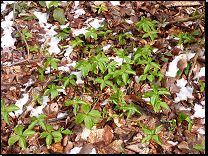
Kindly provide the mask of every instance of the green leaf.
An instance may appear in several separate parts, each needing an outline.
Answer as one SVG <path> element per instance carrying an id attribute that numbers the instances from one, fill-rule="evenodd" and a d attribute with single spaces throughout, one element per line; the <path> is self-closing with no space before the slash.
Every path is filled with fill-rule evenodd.
<path id="1" fill-rule="evenodd" d="M 152 134 L 152 132 L 149 128 L 144 125 L 143 127 L 142 125 L 142 130 L 147 134 Z"/>
<path id="2" fill-rule="evenodd" d="M 8 112 L 3 112 L 2 116 L 5 122 L 9 125 L 10 125 L 9 120 L 9 116 Z"/>
<path id="3" fill-rule="evenodd" d="M 151 97 L 151 103 L 153 106 L 154 108 L 159 100 L 159 95 L 155 94 Z"/>
<path id="4" fill-rule="evenodd" d="M 49 146 L 52 142 L 52 135 L 50 133 L 46 138 L 46 144 Z"/>
<path id="5" fill-rule="evenodd" d="M 58 95 L 58 91 L 54 89 L 52 89 L 51 94 L 55 99 Z"/>
<path id="6" fill-rule="evenodd" d="M 160 139 L 160 136 L 156 135 L 153 135 L 152 138 L 153 139 L 157 142 L 155 143 L 157 143 L 162 146 L 162 143 Z"/>
<path id="7" fill-rule="evenodd" d="M 199 35 L 200 33 L 200 31 L 199 30 L 195 30 L 192 35 Z"/>
<path id="8" fill-rule="evenodd" d="M 74 134 L 70 131 L 68 130 L 63 130 L 61 133 L 70 135 L 68 134 Z"/>
<path id="9" fill-rule="evenodd" d="M 62 138 L 63 137 L 54 137 L 54 141 L 55 143 L 59 142 Z"/>
<path id="10" fill-rule="evenodd" d="M 123 73 L 122 78 L 125 84 L 126 85 L 127 85 L 128 77 L 129 77 L 127 73 Z"/>
<path id="11" fill-rule="evenodd" d="M 85 79 L 85 77 L 88 73 L 88 71 L 87 67 L 82 67 L 81 70 L 81 72 L 84 77 Z"/>
<path id="12" fill-rule="evenodd" d="M 53 126 L 49 125 L 51 126 L 47 126 L 47 130 L 51 133 L 51 132 L 53 128 Z"/>
<path id="13" fill-rule="evenodd" d="M 191 133 L 192 125 L 190 122 L 188 125 L 188 131 L 190 131 Z"/>
<path id="14" fill-rule="evenodd" d="M 114 86 L 113 85 L 112 81 L 106 80 L 105 83 L 110 86 Z"/>
<path id="15" fill-rule="evenodd" d="M 38 117 L 38 119 L 43 119 L 47 117 L 45 114 L 40 114 Z"/>
<path id="16" fill-rule="evenodd" d="M 18 106 L 14 105 L 11 105 L 7 107 L 6 110 L 8 112 L 16 111 L 20 109 Z"/>
<path id="17" fill-rule="evenodd" d="M 67 106 L 71 105 L 75 103 L 74 100 L 68 100 L 65 102 L 65 106 Z"/>
<path id="18" fill-rule="evenodd" d="M 86 117 L 86 115 L 82 113 L 78 114 L 77 113 L 76 120 L 76 124 L 78 124 L 82 122 Z"/>
<path id="19" fill-rule="evenodd" d="M 101 78 L 96 78 L 94 81 L 98 83 L 101 83 L 105 81 Z"/>
<path id="20" fill-rule="evenodd" d="M 201 145 L 195 145 L 194 148 L 198 150 L 206 149 L 205 148 L 205 146 Z"/>
<path id="21" fill-rule="evenodd" d="M 46 5 L 45 1 L 38 1 L 39 3 L 42 7 L 46 7 Z"/>
<path id="22" fill-rule="evenodd" d="M 90 110 L 90 105 L 88 104 L 84 105 L 82 105 L 81 108 L 84 112 L 86 115 Z"/>
<path id="23" fill-rule="evenodd" d="M 97 110 L 93 110 L 89 112 L 88 115 L 93 116 L 99 118 L 101 117 L 101 112 L 100 112 Z"/>
<path id="24" fill-rule="evenodd" d="M 157 92 L 159 93 L 157 94 L 161 95 L 166 94 L 171 95 L 171 93 L 167 90 L 162 90 Z"/>
<path id="25" fill-rule="evenodd" d="M 52 6 L 58 7 L 58 3 L 60 3 L 56 1 L 52 1 L 48 4 L 48 8 Z"/>
<path id="26" fill-rule="evenodd" d="M 13 135 L 8 139 L 8 143 L 10 147 L 11 146 L 17 141 L 21 138 L 20 137 L 19 135 Z"/>
<path id="27" fill-rule="evenodd" d="M 184 70 L 178 70 L 176 76 L 174 77 L 178 77 L 183 71 Z"/>
<path id="28" fill-rule="evenodd" d="M 102 89 L 103 91 L 103 89 L 106 85 L 104 81 L 100 84 L 101 91 Z"/>
<path id="29" fill-rule="evenodd" d="M 162 127 L 164 125 L 161 125 L 157 127 L 153 130 L 153 134 L 157 133 Z"/>
<path id="30" fill-rule="evenodd" d="M 94 118 L 90 116 L 86 116 L 86 118 L 84 120 L 85 125 L 87 129 L 91 130 L 91 128 L 92 128 L 94 124 L 93 119 Z"/>
<path id="31" fill-rule="evenodd" d="M 30 129 L 26 129 L 23 133 L 22 136 L 34 136 L 32 135 L 36 134 L 36 132 Z"/>
<path id="32" fill-rule="evenodd" d="M 166 102 L 160 102 L 160 106 L 164 108 L 165 109 L 169 109 L 169 107 Z"/>
<path id="33" fill-rule="evenodd" d="M 33 127 L 39 122 L 36 120 L 32 122 L 31 123 L 28 127 L 28 129 L 33 129 Z"/>
<path id="34" fill-rule="evenodd" d="M 79 104 L 88 105 L 88 103 L 84 100 L 80 100 L 76 102 Z"/>
<path id="35" fill-rule="evenodd" d="M 182 111 L 178 116 L 180 120 L 181 121 L 185 120 L 188 116 L 189 115 L 184 115 Z"/>
<path id="36" fill-rule="evenodd" d="M 147 78 L 151 83 L 155 77 L 154 75 L 148 75 Z"/>
<path id="37" fill-rule="evenodd" d="M 145 143 L 151 139 L 152 139 L 152 136 L 151 135 L 147 135 L 147 136 L 143 138 L 141 143 L 143 143 L 141 144 Z"/>
<path id="38" fill-rule="evenodd" d="M 146 75 L 142 75 L 139 77 L 139 81 L 142 81 L 146 79 L 148 77 Z"/>
<path id="39" fill-rule="evenodd" d="M 53 12 L 53 15 L 54 19 L 58 20 L 60 23 L 60 24 L 64 25 L 65 21 L 65 19 L 64 10 L 60 8 L 56 8 Z"/>
<path id="40" fill-rule="evenodd" d="M 26 138 L 22 137 L 20 137 L 19 140 L 19 146 L 23 148 L 23 149 L 27 149 L 26 146 Z"/>
<path id="41" fill-rule="evenodd" d="M 50 134 L 49 133 L 45 131 L 43 132 L 42 132 L 39 138 L 41 139 L 46 137 Z"/>
<path id="42" fill-rule="evenodd" d="M 62 134 L 60 132 L 56 131 L 55 131 L 51 133 L 52 135 L 53 136 L 57 138 L 62 138 Z"/>
<path id="43" fill-rule="evenodd" d="M 14 128 L 14 132 L 19 135 L 22 135 L 23 128 L 22 125 L 18 125 L 20 126 Z"/>

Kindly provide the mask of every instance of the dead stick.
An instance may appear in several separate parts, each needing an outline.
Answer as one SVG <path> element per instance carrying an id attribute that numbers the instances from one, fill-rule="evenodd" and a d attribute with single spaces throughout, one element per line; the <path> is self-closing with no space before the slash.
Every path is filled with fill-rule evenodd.
<path id="1" fill-rule="evenodd" d="M 166 22 L 162 24 L 162 27 L 166 27 L 168 25 L 179 23 L 190 21 L 196 20 L 197 19 L 201 19 L 199 18 L 204 19 L 205 19 L 205 15 L 199 15 L 191 17 L 190 17 L 177 20 L 169 22 Z"/>
<path id="2" fill-rule="evenodd" d="M 16 27 L 16 28 L 18 32 L 21 36 L 21 38 L 22 38 L 26 45 L 27 52 L 28 54 L 27 61 L 29 61 L 29 47 L 26 40 L 25 39 L 22 34 L 18 27 L 17 23 L 16 25 L 14 14 L 15 10 L 15 4 L 16 4 L 14 0 L 13 16 L 13 22 Z"/>

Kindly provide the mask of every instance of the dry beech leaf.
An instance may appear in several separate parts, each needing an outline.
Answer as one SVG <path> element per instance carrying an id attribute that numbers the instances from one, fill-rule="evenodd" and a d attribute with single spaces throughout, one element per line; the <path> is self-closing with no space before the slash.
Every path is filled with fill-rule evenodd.
<path id="1" fill-rule="evenodd" d="M 177 66 L 180 70 L 184 70 L 187 66 L 187 62 L 188 56 L 187 55 L 183 55 L 182 57 L 183 58 L 179 60 L 177 64 Z"/>

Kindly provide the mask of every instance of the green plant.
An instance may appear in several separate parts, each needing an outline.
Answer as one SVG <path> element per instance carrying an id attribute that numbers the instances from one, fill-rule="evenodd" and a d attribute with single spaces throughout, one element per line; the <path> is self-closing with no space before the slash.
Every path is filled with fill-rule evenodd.
<path id="1" fill-rule="evenodd" d="M 34 15 L 30 16 L 23 17 L 20 19 L 27 20 L 34 20 L 39 19 Z"/>
<path id="2" fill-rule="evenodd" d="M 98 31 L 94 28 L 90 29 L 90 28 L 85 29 L 90 32 L 86 32 L 85 35 L 85 39 L 86 39 L 91 36 L 93 36 L 94 39 L 97 40 L 97 36 L 96 31 Z"/>
<path id="3" fill-rule="evenodd" d="M 27 29 L 23 29 L 22 32 L 22 36 L 26 39 L 24 40 L 28 41 L 29 37 L 32 37 L 32 33 L 31 35 L 28 31 L 27 33 L 28 30 Z M 21 36 L 20 33 L 18 33 L 14 36 L 16 37 L 20 37 Z M 24 42 L 23 38 L 22 41 L 23 42 Z"/>
<path id="4" fill-rule="evenodd" d="M 169 133 L 175 128 L 176 124 L 176 119 L 173 119 L 169 121 L 164 120 L 160 120 L 161 122 L 165 122 L 172 123 L 172 126 L 169 132 Z"/>
<path id="5" fill-rule="evenodd" d="M 40 95 L 37 96 L 36 94 L 33 94 L 34 97 L 31 102 L 36 101 L 37 99 L 37 101 L 40 105 L 44 104 L 38 100 L 41 100 L 43 99 L 39 98 L 42 96 Z"/>
<path id="6" fill-rule="evenodd" d="M 49 125 L 51 126 L 47 126 L 45 131 L 41 133 L 41 135 L 39 139 L 46 138 L 46 144 L 49 145 L 52 143 L 52 139 L 54 138 L 54 142 L 56 143 L 60 141 L 62 138 L 62 134 L 60 133 L 67 134 L 71 134 L 73 133 L 68 130 L 65 130 L 63 131 L 64 128 L 59 128 L 59 130 L 57 131 L 53 131 L 52 133 L 53 126 Z"/>
<path id="7" fill-rule="evenodd" d="M 62 28 L 60 27 L 56 28 L 53 30 L 60 29 L 63 31 L 59 33 L 56 37 L 57 38 L 61 37 L 61 39 L 62 41 L 69 36 L 70 31 L 71 33 L 71 28 L 70 27 L 62 29 Z"/>
<path id="8" fill-rule="evenodd" d="M 158 37 L 157 34 L 158 33 L 155 28 L 155 24 L 158 23 L 158 22 L 154 20 L 152 22 L 151 19 L 147 20 L 146 21 L 144 16 L 140 18 L 142 19 L 134 25 L 137 26 L 139 26 L 139 29 L 137 30 L 141 31 L 142 29 L 146 32 L 143 36 L 142 38 L 147 38 L 149 35 L 152 41 L 155 40 L 153 39 Z"/>
<path id="9" fill-rule="evenodd" d="M 203 145 L 198 144 L 200 145 L 196 145 L 192 148 L 194 148 L 198 150 L 204 149 L 204 155 L 205 153 L 205 138 L 203 141 Z"/>
<path id="10" fill-rule="evenodd" d="M 190 70 L 192 61 L 188 61 L 187 66 L 184 70 L 184 74 L 187 76 L 188 76 L 189 70 Z"/>
<path id="11" fill-rule="evenodd" d="M 78 124 L 82 122 L 84 119 L 84 121 L 86 128 L 91 129 L 97 121 L 98 120 L 96 119 L 101 117 L 101 112 L 100 112 L 97 110 L 91 110 L 90 112 L 90 106 L 89 104 L 85 104 L 81 106 L 81 110 L 82 109 L 84 113 L 81 113 L 77 114 L 76 119 L 76 124 Z"/>
<path id="12" fill-rule="evenodd" d="M 74 100 L 68 100 L 65 102 L 65 106 L 68 106 L 74 104 L 74 113 L 76 116 L 77 113 L 79 104 L 86 105 L 88 105 L 86 101 L 82 100 L 80 100 L 80 97 L 76 96 L 75 102 Z"/>
<path id="13" fill-rule="evenodd" d="M 84 41 L 80 39 L 80 38 L 76 36 L 74 41 L 71 41 L 70 44 L 72 44 L 72 48 L 71 46 L 72 49 L 77 46 L 79 45 L 82 46 L 82 44 Z"/>
<path id="14" fill-rule="evenodd" d="M 140 114 L 141 116 L 142 114 L 135 106 L 134 108 L 134 103 L 130 103 L 130 106 L 124 105 L 126 106 L 122 106 L 118 109 L 124 109 L 128 111 L 123 112 L 123 114 L 128 113 L 127 118 L 127 120 L 131 117 L 134 111 Z"/>
<path id="15" fill-rule="evenodd" d="M 11 112 L 16 111 L 20 109 L 18 106 L 12 105 L 9 106 L 5 108 L 5 101 L 3 98 L 1 101 L 1 114 L 5 122 L 9 125 L 10 125 L 9 120 L 9 114 L 7 113 Z"/>
<path id="16" fill-rule="evenodd" d="M 143 143 L 141 144 L 145 143 L 151 139 L 154 139 L 156 142 L 157 143 L 162 146 L 162 143 L 160 139 L 160 136 L 156 135 L 155 135 L 162 127 L 162 125 L 161 125 L 157 127 L 151 131 L 149 128 L 144 125 L 143 127 L 142 125 L 142 129 L 147 135 L 147 136 L 143 138 L 141 143 Z"/>
<path id="17" fill-rule="evenodd" d="M 93 50 L 94 46 L 92 45 L 85 45 L 85 48 L 83 49 L 83 53 L 89 54 L 89 57 L 93 51 L 94 53 L 94 48 Z M 88 48 L 90 48 L 90 51 L 88 51 Z"/>
<path id="18" fill-rule="evenodd" d="M 119 38 L 119 43 L 122 45 L 124 45 L 125 41 L 124 37 L 128 39 L 131 35 L 132 37 L 132 34 L 124 34 L 122 33 L 118 35 L 113 38 Z"/>
<path id="19" fill-rule="evenodd" d="M 8 139 L 8 143 L 10 147 L 12 145 L 17 141 L 19 141 L 19 146 L 23 148 L 24 149 L 26 149 L 26 138 L 24 137 L 30 136 L 34 136 L 32 135 L 36 134 L 36 132 L 30 129 L 26 129 L 23 133 L 23 129 L 22 125 L 18 125 L 20 126 L 14 128 L 14 132 L 18 135 L 13 135 Z"/>
<path id="20" fill-rule="evenodd" d="M 29 47 L 30 51 L 33 51 L 38 52 L 38 46 L 31 46 Z"/>
<path id="21" fill-rule="evenodd" d="M 44 67 L 48 67 L 46 66 L 50 65 L 50 69 L 51 71 L 51 66 L 55 69 L 57 70 L 58 68 L 56 61 L 57 62 L 61 61 L 59 59 L 55 59 L 52 57 L 50 57 L 46 59 L 48 60 L 44 63 Z"/>
<path id="22" fill-rule="evenodd" d="M 48 95 L 50 92 L 51 94 L 55 99 L 58 95 L 58 93 L 57 89 L 64 89 L 60 86 L 56 86 L 55 88 L 54 84 L 50 84 L 52 85 L 48 85 L 48 88 L 50 89 L 46 89 L 44 93 L 44 96 Z"/>
<path id="23" fill-rule="evenodd" d="M 189 116 L 188 115 L 184 115 L 182 111 L 178 116 L 178 117 L 180 120 L 181 121 L 185 120 L 189 123 L 188 126 L 188 131 L 190 131 L 190 133 L 192 128 L 193 122 Z"/>
<path id="24" fill-rule="evenodd" d="M 98 5 L 93 6 L 96 8 L 99 8 L 98 13 L 101 13 L 101 10 L 107 11 L 109 10 L 105 7 L 103 7 L 107 4 L 106 3 L 102 3 L 104 4 L 101 4 L 101 6 L 96 6 Z"/>
<path id="25" fill-rule="evenodd" d="M 46 69 L 42 68 L 38 68 L 38 70 L 40 74 L 39 76 L 38 74 L 38 80 L 41 82 L 43 82 L 44 78 L 44 71 L 48 71 Z"/>
<path id="26" fill-rule="evenodd" d="M 125 153 L 123 154 L 127 154 L 127 153 L 123 148 L 122 146 L 118 145 L 118 147 Z"/>
<path id="27" fill-rule="evenodd" d="M 113 32 L 110 30 L 105 31 L 107 32 L 101 31 L 100 31 L 96 34 L 102 37 L 104 37 L 105 40 L 107 36 L 107 34 Z"/>
<path id="28" fill-rule="evenodd" d="M 107 76 L 105 76 L 104 79 L 100 78 L 96 78 L 94 81 L 98 83 L 102 83 L 100 85 L 101 90 L 103 90 L 103 89 L 106 85 L 106 84 L 110 86 L 114 86 L 113 85 L 112 81 L 107 80 L 110 78 Z"/>
<path id="29" fill-rule="evenodd" d="M 187 43 L 189 41 L 192 43 L 194 39 L 194 37 L 192 35 L 199 35 L 200 33 L 200 31 L 198 30 L 196 30 L 192 33 L 194 34 L 190 35 L 189 36 L 189 32 L 183 33 L 184 34 L 180 33 L 178 34 L 180 35 L 172 34 L 171 35 L 176 38 L 179 38 L 179 44 L 180 46 L 183 41 L 185 42 L 183 43 Z"/>
<path id="30" fill-rule="evenodd" d="M 75 86 L 76 84 L 74 78 L 78 79 L 77 78 L 76 75 L 72 74 L 72 75 L 67 76 L 69 77 L 64 77 L 63 76 L 62 81 L 64 81 L 64 86 L 65 88 L 68 84 L 69 86 L 69 83 Z"/>
<path id="31" fill-rule="evenodd" d="M 84 77 L 88 74 L 89 70 L 91 70 L 91 65 L 89 60 L 83 61 L 85 60 L 81 60 L 75 65 L 74 69 L 78 69 L 81 68 L 81 72 Z"/>
<path id="32" fill-rule="evenodd" d="M 64 25 L 65 21 L 65 19 L 64 10 L 60 8 L 57 8 L 53 10 L 53 15 L 54 19 L 58 20 L 60 24 Z M 53 8 L 54 7 L 58 7 L 58 3 L 60 2 L 57 1 L 52 1 L 48 4 L 48 8 L 47 13 L 49 13 Z"/>
<path id="33" fill-rule="evenodd" d="M 203 92 L 205 88 L 205 83 L 203 83 L 200 79 L 199 81 L 200 86 L 201 84 L 200 91 Z"/>
<path id="34" fill-rule="evenodd" d="M 150 102 L 147 102 L 147 104 L 152 105 L 154 107 L 154 111 L 157 112 L 159 111 L 161 107 L 166 108 L 164 109 L 169 109 L 169 108 L 166 102 L 162 102 L 159 97 L 161 95 L 166 94 L 171 95 L 169 91 L 164 88 L 161 88 L 157 87 L 156 83 L 155 85 L 151 85 L 152 88 L 154 92 L 150 91 L 146 92 L 145 93 L 143 97 L 144 98 L 150 97 Z"/>

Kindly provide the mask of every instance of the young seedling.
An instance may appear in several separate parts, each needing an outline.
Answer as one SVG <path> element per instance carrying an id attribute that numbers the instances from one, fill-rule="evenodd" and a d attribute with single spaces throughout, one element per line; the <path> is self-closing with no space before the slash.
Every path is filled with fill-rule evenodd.
<path id="1" fill-rule="evenodd" d="M 97 36 L 96 31 L 98 31 L 94 28 L 90 29 L 90 28 L 85 29 L 90 32 L 86 32 L 85 35 L 85 39 L 86 39 L 91 36 L 96 40 L 97 40 Z"/>
<path id="2" fill-rule="evenodd" d="M 141 116 L 142 114 L 135 106 L 134 108 L 134 103 L 130 103 L 130 106 L 124 105 L 126 106 L 122 106 L 118 109 L 123 109 L 128 110 L 122 113 L 123 114 L 128 113 L 127 118 L 127 120 L 131 117 L 134 111 L 140 114 Z"/>
<path id="3" fill-rule="evenodd" d="M 78 111 L 79 104 L 86 105 L 88 105 L 86 101 L 82 100 L 80 100 L 80 97 L 76 96 L 75 102 L 74 100 L 68 100 L 65 102 L 65 106 L 68 106 L 74 104 L 74 114 L 77 115 L 77 111 Z"/>
<path id="4" fill-rule="evenodd" d="M 100 78 L 96 78 L 94 81 L 98 83 L 100 83 L 100 87 L 102 91 L 103 89 L 106 85 L 106 84 L 110 86 L 114 86 L 113 85 L 112 81 L 107 80 L 110 78 L 106 76 L 105 75 L 104 79 Z"/>
<path id="5" fill-rule="evenodd" d="M 123 154 L 127 154 L 127 153 L 123 148 L 122 146 L 118 145 L 118 147 L 125 153 Z"/>
<path id="6" fill-rule="evenodd" d="M 205 83 L 203 83 L 200 79 L 199 81 L 200 86 L 201 84 L 200 91 L 203 92 L 205 88 Z"/>
<path id="7" fill-rule="evenodd" d="M 58 66 L 56 62 L 59 62 L 61 60 L 57 59 L 53 59 L 53 57 L 49 57 L 48 59 L 47 57 L 47 61 L 44 63 L 44 67 L 48 67 L 46 66 L 50 65 L 50 72 L 51 70 L 51 66 L 55 69 L 57 70 L 58 68 Z"/>
<path id="8" fill-rule="evenodd" d="M 54 142 L 56 143 L 60 141 L 62 138 L 62 134 L 60 133 L 67 134 L 71 134 L 73 133 L 68 130 L 65 130 L 63 131 L 64 128 L 59 128 L 59 130 L 57 131 L 53 131 L 52 133 L 53 126 L 49 125 L 51 126 L 47 126 L 45 131 L 41 133 L 41 135 L 39 139 L 46 138 L 46 144 L 49 146 L 52 142 L 52 138 L 54 138 Z"/>
<path id="9" fill-rule="evenodd" d="M 5 122 L 9 125 L 10 125 L 9 120 L 9 112 L 11 112 L 16 111 L 20 109 L 18 106 L 12 105 L 9 106 L 5 108 L 5 101 L 3 98 L 1 101 L 1 114 Z"/>
<path id="10" fill-rule="evenodd" d="M 38 46 L 33 47 L 35 46 L 31 46 L 29 47 L 30 51 L 33 51 L 38 52 Z"/>
<path id="11" fill-rule="evenodd" d="M 102 3 L 104 4 L 101 4 L 101 6 L 96 6 L 98 5 L 93 6 L 96 8 L 99 8 L 98 13 L 98 14 L 101 13 L 101 10 L 107 11 L 109 10 L 105 7 L 103 7 L 107 4 L 106 3 Z"/>
<path id="12" fill-rule="evenodd" d="M 172 126 L 169 132 L 169 133 L 175 128 L 176 124 L 176 119 L 173 119 L 169 121 L 164 120 L 160 120 L 161 122 L 165 122 L 172 123 Z"/>
<path id="13" fill-rule="evenodd" d="M 91 110 L 90 112 L 90 105 L 88 104 L 84 104 L 86 105 L 82 105 L 81 108 L 82 109 L 84 113 L 81 113 L 77 114 L 76 119 L 76 124 L 78 124 L 82 122 L 84 119 L 84 121 L 86 128 L 90 130 L 94 125 L 97 121 L 96 120 L 101 117 L 101 112 L 100 112 L 97 110 Z"/>
<path id="14" fill-rule="evenodd" d="M 192 148 L 198 149 L 196 150 L 200 150 L 204 149 L 204 155 L 205 153 L 205 138 L 203 141 L 203 145 L 198 144 L 200 145 L 196 145 Z"/>
<path id="15" fill-rule="evenodd" d="M 81 68 L 81 72 L 85 79 L 86 74 L 87 75 L 90 69 L 91 72 L 92 71 L 92 67 L 91 66 L 93 65 L 91 65 L 89 60 L 81 60 L 75 65 L 74 69 L 78 69 Z"/>
<path id="16" fill-rule="evenodd" d="M 29 37 L 32 37 L 32 33 L 31 35 L 28 31 L 27 33 L 28 30 L 27 29 L 23 29 L 22 32 L 22 36 L 25 38 L 26 42 L 28 41 Z M 20 37 L 21 36 L 20 33 L 18 33 L 14 36 L 16 37 Z M 24 42 L 23 38 L 22 41 L 23 42 Z"/>
<path id="17" fill-rule="evenodd" d="M 34 97 L 31 102 L 38 100 L 37 101 L 41 106 L 43 103 L 39 101 L 43 99 L 39 98 L 42 96 L 40 95 L 37 96 L 36 94 L 33 94 Z"/>
<path id="18" fill-rule="evenodd" d="M 80 45 L 81 47 L 82 45 L 82 44 L 84 41 L 80 39 L 80 38 L 76 36 L 74 41 L 71 41 L 70 44 L 72 44 L 72 48 L 71 46 L 72 50 L 73 48 Z"/>
<path id="19" fill-rule="evenodd" d="M 101 31 L 100 30 L 97 34 L 102 37 L 104 37 L 105 40 L 107 36 L 107 34 L 113 32 L 110 30 L 105 31 L 107 32 Z"/>
<path id="20" fill-rule="evenodd" d="M 56 28 L 53 30 L 57 29 L 61 29 L 63 31 L 59 33 L 56 37 L 57 38 L 61 37 L 61 39 L 62 41 L 69 36 L 70 31 L 71 33 L 71 28 L 69 27 L 70 28 L 65 28 L 63 29 L 60 27 Z"/>
<path id="21" fill-rule="evenodd" d="M 143 138 L 142 143 L 141 141 L 142 144 L 145 143 L 151 139 L 154 139 L 156 142 L 157 143 L 162 146 L 162 143 L 160 139 L 160 136 L 156 135 L 155 135 L 162 127 L 162 125 L 161 125 L 157 127 L 153 130 L 152 131 L 147 127 L 144 125 L 143 127 L 142 125 L 142 129 L 147 135 L 147 136 Z"/>
<path id="22" fill-rule="evenodd" d="M 26 138 L 24 137 L 33 136 L 35 133 L 36 135 L 36 132 L 30 129 L 26 129 L 23 133 L 23 129 L 22 125 L 18 125 L 20 126 L 14 128 L 14 132 L 18 135 L 12 135 L 8 140 L 9 147 L 10 146 L 12 146 L 15 142 L 19 141 L 19 146 L 23 148 L 23 149 L 27 149 L 26 146 Z"/>
<path id="23" fill-rule="evenodd" d="M 161 107 L 166 108 L 164 109 L 169 109 L 169 108 L 166 102 L 162 102 L 159 98 L 159 94 L 160 95 L 166 94 L 171 95 L 169 91 L 164 88 L 161 88 L 157 87 L 156 83 L 155 85 L 153 85 L 151 86 L 154 92 L 150 91 L 146 92 L 145 93 L 143 97 L 144 98 L 150 97 L 151 101 L 150 99 L 150 102 L 147 102 L 147 104 L 152 105 L 154 107 L 154 111 L 157 112 L 159 111 Z"/>
<path id="24" fill-rule="evenodd" d="M 50 84 L 52 85 L 48 85 L 48 88 L 50 89 L 46 89 L 44 93 L 44 96 L 48 95 L 50 92 L 51 94 L 55 99 L 58 95 L 58 93 L 57 89 L 64 89 L 60 86 L 56 86 L 56 88 L 54 84 Z"/>
<path id="25" fill-rule="evenodd" d="M 183 120 L 185 120 L 189 123 L 188 126 L 188 131 L 192 132 L 191 131 L 193 123 L 193 122 L 189 116 L 188 115 L 184 115 L 182 111 L 178 116 L 178 117 L 182 123 Z"/>

